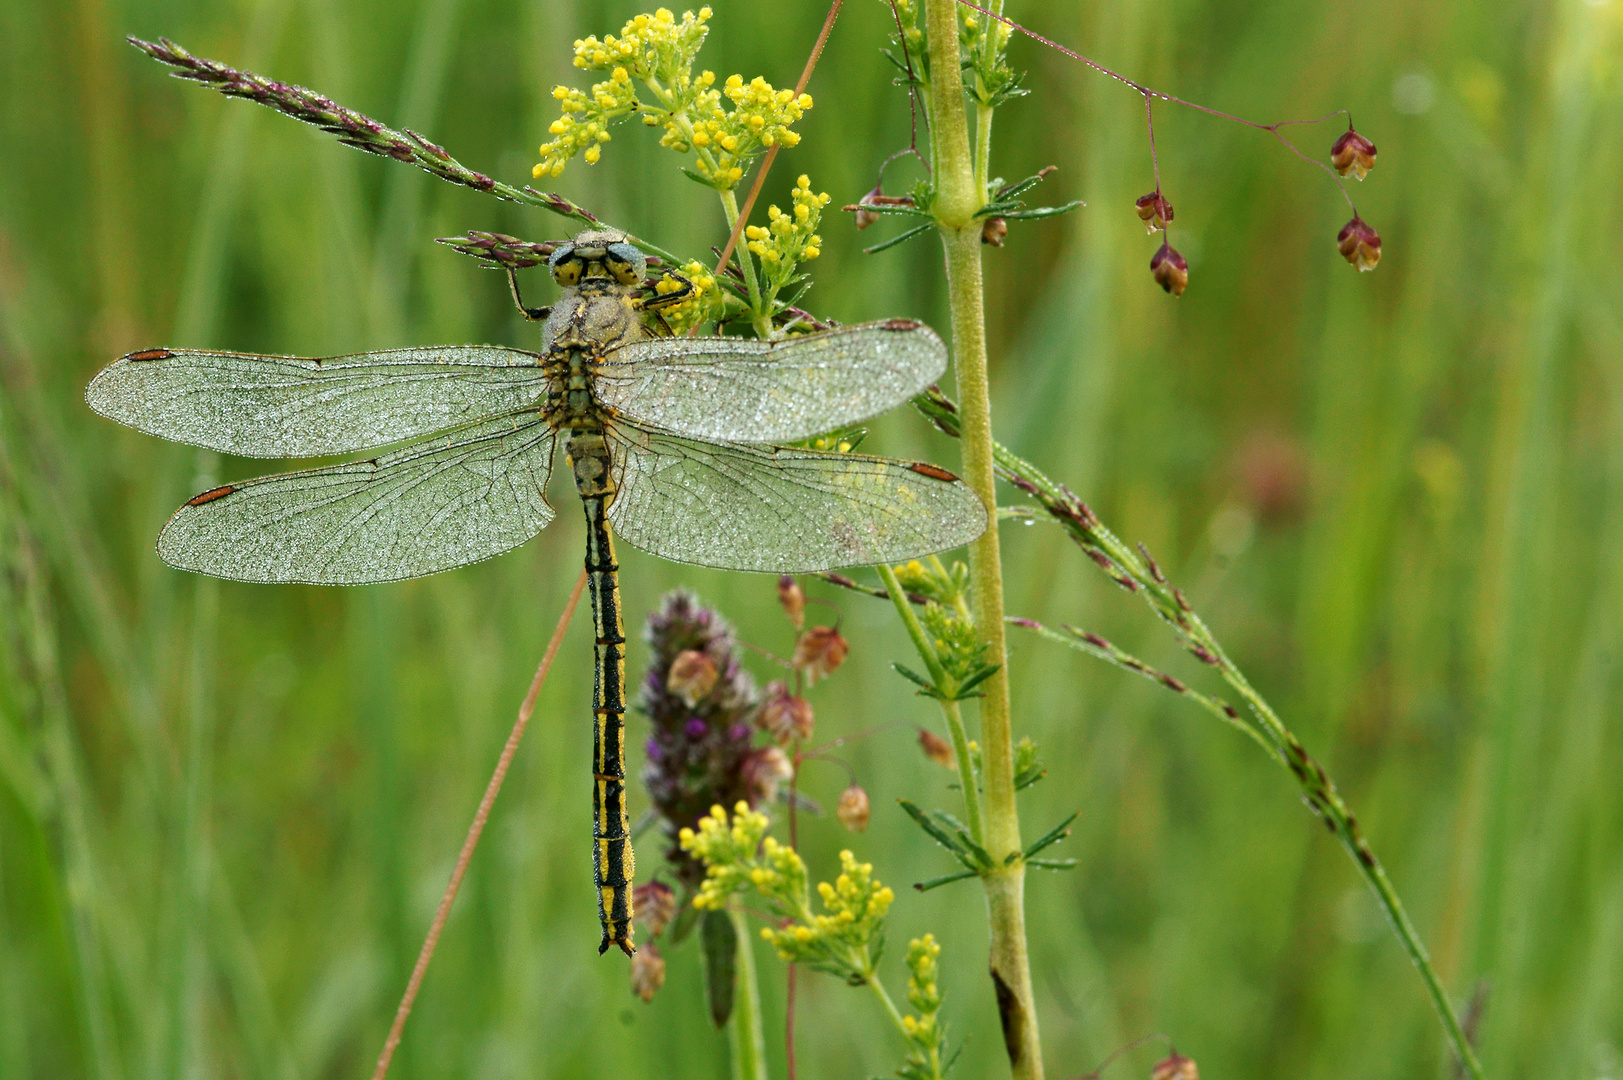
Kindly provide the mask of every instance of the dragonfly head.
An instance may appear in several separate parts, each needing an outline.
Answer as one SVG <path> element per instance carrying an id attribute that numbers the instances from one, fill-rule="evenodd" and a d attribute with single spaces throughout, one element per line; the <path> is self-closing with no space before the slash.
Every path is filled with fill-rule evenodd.
<path id="1" fill-rule="evenodd" d="M 570 242 L 557 248 L 549 259 L 549 268 L 555 281 L 561 286 L 572 287 L 593 279 L 607 279 L 626 286 L 634 286 L 642 281 L 646 272 L 646 256 L 636 247 L 627 241 L 625 234 L 614 230 L 589 230 L 576 235 Z"/>

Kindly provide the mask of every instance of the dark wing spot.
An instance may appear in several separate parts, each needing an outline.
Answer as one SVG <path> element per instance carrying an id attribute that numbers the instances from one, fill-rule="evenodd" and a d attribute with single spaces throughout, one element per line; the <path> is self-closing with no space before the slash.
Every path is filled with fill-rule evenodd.
<path id="1" fill-rule="evenodd" d="M 199 506 L 222 498 L 237 490 L 234 485 L 223 485 L 195 496 L 186 502 L 185 506 Z"/>
<path id="2" fill-rule="evenodd" d="M 137 362 L 167 359 L 173 356 L 172 352 L 165 348 L 157 348 L 128 354 L 125 359 Z"/>
<path id="3" fill-rule="evenodd" d="M 918 320 L 902 318 L 893 318 L 881 324 L 883 329 L 895 331 L 910 331 L 920 328 L 923 324 Z"/>
<path id="4" fill-rule="evenodd" d="M 922 475 L 935 479 L 948 482 L 954 482 L 959 479 L 955 474 L 928 463 L 919 462 L 908 465 L 910 470 Z"/>

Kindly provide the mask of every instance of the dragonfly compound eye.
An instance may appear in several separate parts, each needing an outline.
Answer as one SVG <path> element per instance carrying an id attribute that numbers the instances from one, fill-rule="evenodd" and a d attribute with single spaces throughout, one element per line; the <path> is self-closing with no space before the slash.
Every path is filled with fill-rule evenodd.
<path id="1" fill-rule="evenodd" d="M 638 248 L 629 243 L 620 242 L 608 245 L 606 252 L 609 269 L 617 281 L 626 286 L 640 284 L 646 273 L 646 257 Z"/>
<path id="2" fill-rule="evenodd" d="M 584 269 L 584 261 L 572 246 L 556 250 L 549 261 L 549 268 L 556 283 L 566 287 L 577 285 L 582 277 Z"/>

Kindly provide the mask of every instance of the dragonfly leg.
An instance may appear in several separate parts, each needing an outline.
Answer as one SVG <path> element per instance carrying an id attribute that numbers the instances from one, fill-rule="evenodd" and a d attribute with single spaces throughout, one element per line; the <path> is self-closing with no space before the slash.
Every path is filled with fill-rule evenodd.
<path id="1" fill-rule="evenodd" d="M 525 305 L 521 296 L 515 268 L 510 266 L 505 268 L 509 282 L 512 296 L 521 313 L 530 321 L 546 321 L 551 311 L 550 307 L 529 308 Z"/>
<path id="2" fill-rule="evenodd" d="M 677 282 L 679 287 L 671 292 L 643 298 L 636 301 L 636 305 L 639 310 L 656 312 L 663 308 L 674 306 L 687 300 L 695 294 L 696 288 L 692 281 L 677 271 L 666 271 L 666 275 Z"/>

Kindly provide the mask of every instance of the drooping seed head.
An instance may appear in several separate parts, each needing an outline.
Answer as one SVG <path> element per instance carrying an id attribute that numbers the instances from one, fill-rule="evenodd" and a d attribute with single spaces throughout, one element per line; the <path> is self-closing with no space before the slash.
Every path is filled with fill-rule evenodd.
<path id="1" fill-rule="evenodd" d="M 1339 175 L 1346 176 L 1350 173 L 1360 182 L 1375 165 L 1377 153 L 1376 145 L 1350 127 L 1333 144 L 1331 152 L 1331 163 Z"/>
<path id="2" fill-rule="evenodd" d="M 849 651 L 849 646 L 836 627 L 819 626 L 804 632 L 798 640 L 791 661 L 792 666 L 809 680 L 813 682 L 831 675 L 843 662 Z"/>
<path id="3" fill-rule="evenodd" d="M 839 795 L 836 811 L 837 818 L 848 831 L 855 832 L 865 831 L 869 823 L 871 810 L 869 797 L 861 786 L 854 782 Z"/>
<path id="4" fill-rule="evenodd" d="M 950 743 L 924 728 L 920 728 L 918 732 L 919 745 L 927 758 L 944 768 L 956 769 L 956 761 L 953 749 Z"/>
<path id="5" fill-rule="evenodd" d="M 1160 191 L 1156 190 L 1139 197 L 1135 202 L 1135 209 L 1141 221 L 1145 223 L 1148 232 L 1152 234 L 1166 228 L 1167 224 L 1174 219 L 1174 210 L 1170 203 Z"/>
<path id="6" fill-rule="evenodd" d="M 792 576 L 786 574 L 779 578 L 777 589 L 779 602 L 794 628 L 798 631 L 804 627 L 805 594 L 798 583 Z"/>
<path id="7" fill-rule="evenodd" d="M 668 885 L 659 881 L 652 881 L 635 887 L 633 895 L 633 908 L 636 920 L 643 928 L 650 939 L 660 935 L 674 916 L 676 909 L 676 892 Z"/>
<path id="8" fill-rule="evenodd" d="M 664 984 L 666 975 L 666 962 L 656 946 L 650 942 L 639 949 L 632 959 L 630 970 L 631 987 L 634 994 L 645 1003 L 649 1003 Z"/>
<path id="9" fill-rule="evenodd" d="M 765 698 L 756 715 L 756 724 L 780 743 L 787 743 L 797 738 L 804 739 L 810 737 L 814 726 L 814 714 L 811 704 L 803 698 L 790 693 L 786 684 L 781 681 L 775 681 L 766 687 Z"/>
<path id="10" fill-rule="evenodd" d="M 1193 1059 L 1172 1051 L 1167 1058 L 1158 1061 L 1152 1068 L 1151 1080 L 1199 1080 L 1198 1067 Z"/>
<path id="11" fill-rule="evenodd" d="M 1379 234 L 1356 214 L 1340 231 L 1337 238 L 1338 250 L 1347 261 L 1362 272 L 1373 270 L 1380 261 L 1382 244 Z"/>
<path id="12" fill-rule="evenodd" d="M 1163 243 L 1151 259 L 1150 267 L 1154 280 L 1167 292 L 1176 297 L 1181 296 L 1188 284 L 1188 268 L 1186 259 L 1168 243 Z"/>
<path id="13" fill-rule="evenodd" d="M 719 675 L 715 661 L 706 653 L 698 650 L 688 649 L 679 653 L 671 663 L 666 680 L 666 686 L 669 692 L 676 694 L 690 708 L 696 706 L 716 685 Z"/>

